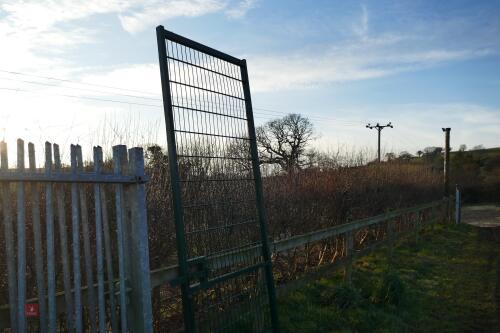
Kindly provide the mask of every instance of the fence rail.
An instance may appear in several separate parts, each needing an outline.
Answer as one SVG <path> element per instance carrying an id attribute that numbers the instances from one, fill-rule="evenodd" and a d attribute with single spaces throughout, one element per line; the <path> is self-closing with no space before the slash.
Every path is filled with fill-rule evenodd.
<path id="1" fill-rule="evenodd" d="M 436 222 L 449 216 L 447 209 L 450 209 L 448 204 L 449 198 L 417 206 L 398 210 L 372 217 L 358 220 L 324 229 L 272 242 L 270 242 L 270 248 L 274 255 L 313 243 L 331 238 L 337 236 L 344 236 L 349 234 L 353 234 L 369 226 L 383 223 L 392 222 L 401 217 L 406 217 L 410 214 L 420 214 L 412 221 L 406 221 L 414 224 L 406 228 L 405 231 L 409 229 L 416 232 L 425 225 Z M 206 259 L 206 264 L 208 268 L 213 267 L 224 267 L 224 265 L 232 265 L 236 263 L 240 260 L 247 259 L 253 255 L 259 256 L 259 246 L 252 246 L 244 249 L 240 249 L 222 254 Z M 151 273 L 151 284 L 152 288 L 158 287 L 167 284 L 175 284 L 179 277 L 178 266 L 174 265 L 154 270 Z M 353 250 L 353 256 L 362 252 L 363 250 Z M 398 234 L 397 230 L 392 230 L 396 232 L 390 237 L 397 238 Z M 399 233 L 403 234 L 402 229 Z"/>
<path id="2" fill-rule="evenodd" d="M 25 143 L 20 138 L 17 142 L 17 167 L 9 170 L 7 144 L 0 142 L 0 186 L 3 234 L 5 249 L 4 263 L 7 267 L 8 293 L 9 304 L 0 307 L 0 329 L 10 327 L 13 332 L 39 331 L 44 332 L 68 331 L 83 332 L 90 328 L 90 332 L 127 332 L 128 328 L 137 332 L 151 332 L 151 306 L 145 184 L 149 179 L 144 173 L 144 158 L 142 148 L 127 148 L 122 145 L 113 147 L 113 171 L 105 171 L 103 167 L 103 153 L 101 147 L 93 147 L 93 164 L 87 166 L 83 165 L 82 150 L 79 145 L 71 145 L 69 166 L 61 164 L 59 145 L 46 142 L 45 147 L 45 168 L 36 168 L 35 148 L 33 144 L 28 144 L 29 169 L 25 170 Z M 135 300 L 129 303 L 127 297 Z"/>

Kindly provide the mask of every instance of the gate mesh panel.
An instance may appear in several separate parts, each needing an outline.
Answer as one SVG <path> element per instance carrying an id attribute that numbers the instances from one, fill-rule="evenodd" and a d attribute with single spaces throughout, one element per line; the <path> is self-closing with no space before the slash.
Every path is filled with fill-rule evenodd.
<path id="1" fill-rule="evenodd" d="M 189 281 L 195 315 L 196 331 L 237 332 L 270 330 L 269 304 L 264 271 L 265 262 L 262 251 L 262 244 L 256 192 L 255 176 L 252 167 L 251 144 L 256 144 L 250 139 L 243 80 L 240 66 L 171 40 L 166 37 L 166 59 L 171 102 L 172 118 L 175 136 L 179 177 L 171 181 L 179 181 L 183 214 L 182 224 L 186 243 L 186 252 L 191 267 L 207 267 L 206 274 L 201 273 Z"/>

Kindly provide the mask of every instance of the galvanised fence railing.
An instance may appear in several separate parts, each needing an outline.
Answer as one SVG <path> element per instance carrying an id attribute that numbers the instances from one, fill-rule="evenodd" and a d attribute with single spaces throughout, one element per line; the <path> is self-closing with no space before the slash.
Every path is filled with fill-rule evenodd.
<path id="1" fill-rule="evenodd" d="M 113 147 L 113 172 L 105 172 L 103 166 L 103 153 L 101 147 L 95 147 L 93 153 L 93 163 L 86 167 L 83 163 L 81 147 L 72 145 L 70 153 L 70 166 L 63 166 L 58 144 L 45 143 L 45 168 L 37 168 L 34 144 L 28 144 L 28 168 L 25 167 L 25 143 L 21 140 L 17 140 L 17 167 L 9 170 L 7 146 L 5 142 L 0 143 L 1 168 L 0 173 L 0 189 L 3 237 L 1 251 L 5 251 L 0 261 L 1 266 L 6 267 L 6 276 L 1 277 L 8 284 L 2 286 L 0 297 L 4 301 L 8 300 L 8 305 L 0 306 L 0 330 L 9 327 L 14 332 L 48 332 L 65 331 L 76 332 L 91 331 L 152 332 L 151 296 L 145 188 L 144 160 L 142 148 Z"/>

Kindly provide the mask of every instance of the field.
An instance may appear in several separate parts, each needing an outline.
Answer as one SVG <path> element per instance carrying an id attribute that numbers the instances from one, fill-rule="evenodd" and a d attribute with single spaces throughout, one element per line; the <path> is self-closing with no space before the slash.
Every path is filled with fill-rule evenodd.
<path id="1" fill-rule="evenodd" d="M 281 299 L 280 309 L 284 332 L 496 332 L 500 327 L 500 233 L 469 226 L 440 225 L 430 229 L 424 230 L 418 244 L 411 240 L 403 240 L 394 251 L 392 262 L 388 260 L 387 249 L 382 248 L 372 254 L 358 259 L 354 267 L 352 285 L 343 284 L 341 272 L 333 273 L 309 284 L 306 288 L 298 290 Z"/>

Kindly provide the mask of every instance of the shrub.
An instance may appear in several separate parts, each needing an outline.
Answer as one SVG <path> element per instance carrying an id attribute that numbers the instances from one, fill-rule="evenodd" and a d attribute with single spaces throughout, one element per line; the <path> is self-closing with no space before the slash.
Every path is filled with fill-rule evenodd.
<path id="1" fill-rule="evenodd" d="M 382 278 L 379 282 L 375 290 L 374 301 L 378 303 L 382 303 L 388 305 L 398 306 L 402 304 L 405 300 L 406 288 L 405 284 L 397 272 L 393 271 L 389 271 L 384 274 Z"/>

